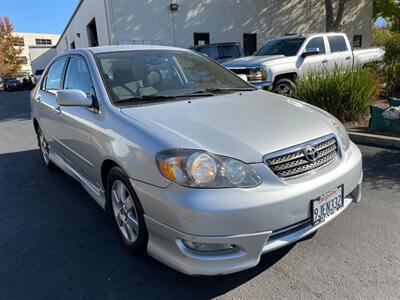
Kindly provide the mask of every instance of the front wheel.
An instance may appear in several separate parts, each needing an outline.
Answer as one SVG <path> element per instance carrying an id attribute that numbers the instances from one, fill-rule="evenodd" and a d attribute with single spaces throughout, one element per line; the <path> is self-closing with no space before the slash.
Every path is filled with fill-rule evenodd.
<path id="1" fill-rule="evenodd" d="M 130 183 L 128 178 L 119 167 L 113 167 L 109 173 L 107 184 L 107 198 L 114 221 L 122 241 L 131 253 L 136 254 L 145 254 L 146 252 L 148 238 L 148 234 L 144 219 L 144 212 L 139 200 Z"/>
<path id="2" fill-rule="evenodd" d="M 278 80 L 276 83 L 275 83 L 273 88 L 273 92 L 287 97 L 291 97 L 293 96 L 294 88 L 294 82 L 289 79 L 284 79 L 286 78 Z"/>

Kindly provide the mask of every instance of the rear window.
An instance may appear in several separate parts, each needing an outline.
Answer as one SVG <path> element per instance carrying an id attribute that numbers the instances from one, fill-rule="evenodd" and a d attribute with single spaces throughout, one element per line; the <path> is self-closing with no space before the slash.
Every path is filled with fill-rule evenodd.
<path id="1" fill-rule="evenodd" d="M 236 45 L 223 45 L 225 46 L 220 46 L 220 57 L 221 59 L 225 58 L 240 57 L 241 55 L 239 47 Z"/>
<path id="2" fill-rule="evenodd" d="M 342 36 L 328 36 L 329 46 L 330 44 L 331 53 L 339 52 L 348 51 L 347 45 L 344 37 Z"/>
<path id="3" fill-rule="evenodd" d="M 201 48 L 200 52 L 205 54 L 209 57 L 215 59 L 217 59 L 219 56 L 218 48 L 216 47 L 206 47 L 202 49 Z"/>

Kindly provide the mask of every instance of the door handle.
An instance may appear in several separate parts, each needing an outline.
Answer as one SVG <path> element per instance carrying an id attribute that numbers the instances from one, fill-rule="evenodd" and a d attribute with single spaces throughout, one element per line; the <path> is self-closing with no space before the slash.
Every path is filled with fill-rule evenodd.
<path id="1" fill-rule="evenodd" d="M 328 62 L 328 59 L 325 59 L 321 62 L 324 64 Z"/>
<path id="2" fill-rule="evenodd" d="M 344 59 L 346 60 L 350 60 L 351 58 L 351 56 L 348 56 Z"/>
<path id="3" fill-rule="evenodd" d="M 60 107 L 56 107 L 52 109 L 57 113 L 55 114 L 60 115 L 62 112 Z"/>

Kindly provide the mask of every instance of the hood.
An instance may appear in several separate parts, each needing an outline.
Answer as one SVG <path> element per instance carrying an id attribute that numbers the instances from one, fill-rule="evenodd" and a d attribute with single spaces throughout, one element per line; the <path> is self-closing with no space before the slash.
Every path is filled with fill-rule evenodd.
<path id="1" fill-rule="evenodd" d="M 236 59 L 223 64 L 224 67 L 229 68 L 241 68 L 258 67 L 262 67 L 266 62 L 277 59 L 283 58 L 286 56 L 280 55 L 272 55 L 268 56 L 249 56 Z"/>
<path id="2" fill-rule="evenodd" d="M 295 100 L 260 90 L 256 91 L 246 92 L 194 99 L 190 101 L 169 102 L 135 107 L 121 108 L 122 113 L 139 123 L 166 148 L 181 148 L 202 149 L 217 154 L 236 158 L 248 163 L 261 162 L 263 155 L 317 138 L 332 132 L 329 119 L 320 112 Z"/>

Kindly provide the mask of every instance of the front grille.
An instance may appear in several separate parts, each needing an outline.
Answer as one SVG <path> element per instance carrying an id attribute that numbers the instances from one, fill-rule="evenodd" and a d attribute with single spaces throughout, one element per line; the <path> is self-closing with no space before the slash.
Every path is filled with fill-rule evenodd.
<path id="1" fill-rule="evenodd" d="M 251 75 L 250 74 L 250 69 L 229 69 L 233 72 L 237 74 Z"/>
<path id="2" fill-rule="evenodd" d="M 265 161 L 271 170 L 278 176 L 282 178 L 288 178 L 301 175 L 323 166 L 334 160 L 338 155 L 338 147 L 336 138 L 331 135 L 326 137 L 305 143 L 301 145 L 290 148 L 286 150 L 280 151 L 274 155 L 275 154 L 268 155 Z M 305 152 L 308 147 L 314 147 L 316 155 L 313 160 L 307 157 Z"/>

